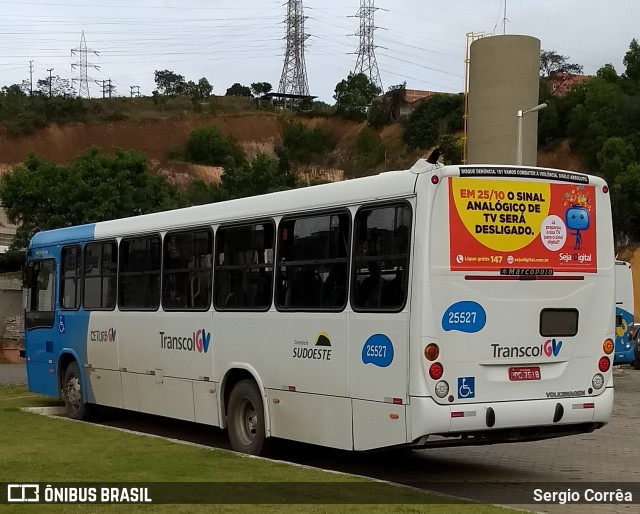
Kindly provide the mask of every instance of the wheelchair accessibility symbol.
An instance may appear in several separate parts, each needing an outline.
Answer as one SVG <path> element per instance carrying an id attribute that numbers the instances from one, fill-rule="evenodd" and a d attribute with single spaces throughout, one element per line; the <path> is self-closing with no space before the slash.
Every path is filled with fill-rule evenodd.
<path id="1" fill-rule="evenodd" d="M 464 399 L 475 398 L 475 377 L 458 377 L 458 399 Z"/>
<path id="2" fill-rule="evenodd" d="M 58 325 L 59 333 L 64 334 L 65 332 L 65 318 L 63 315 L 59 315 Z"/>

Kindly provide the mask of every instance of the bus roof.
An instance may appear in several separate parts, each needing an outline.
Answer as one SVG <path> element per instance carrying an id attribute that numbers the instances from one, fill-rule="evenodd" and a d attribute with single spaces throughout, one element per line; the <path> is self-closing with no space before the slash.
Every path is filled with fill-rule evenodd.
<path id="1" fill-rule="evenodd" d="M 420 160 L 411 170 L 385 172 L 378 175 L 261 195 L 143 215 L 36 233 L 31 240 L 30 247 L 43 246 L 85 240 L 121 236 L 129 234 L 178 229 L 222 221 L 226 222 L 237 220 L 284 214 L 295 211 L 337 207 L 363 202 L 380 201 L 406 196 L 414 193 L 417 174 L 437 167 Z"/>
<path id="2" fill-rule="evenodd" d="M 215 203 L 112 220 L 36 233 L 30 241 L 30 247 L 36 247 L 143 233 L 177 229 L 220 222 L 231 222 L 239 220 L 286 214 L 303 210 L 314 210 L 367 202 L 382 201 L 414 194 L 417 175 L 430 172 L 437 168 L 440 177 L 464 174 L 471 176 L 499 176 L 525 180 L 532 177 L 521 172 L 536 172 L 538 179 L 563 180 L 604 185 L 604 180 L 589 175 L 550 169 L 499 165 L 447 166 L 429 163 L 424 159 L 420 159 L 408 170 L 392 171 L 355 179 Z"/>

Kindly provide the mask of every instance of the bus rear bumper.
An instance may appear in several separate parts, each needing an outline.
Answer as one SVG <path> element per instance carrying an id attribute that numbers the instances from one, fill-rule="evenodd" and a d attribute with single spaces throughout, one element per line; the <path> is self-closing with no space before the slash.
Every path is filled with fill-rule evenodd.
<path id="1" fill-rule="evenodd" d="M 597 396 L 533 400 L 526 400 L 515 402 L 507 402 L 443 405 L 438 404 L 429 397 L 411 397 L 410 423 L 411 439 L 417 446 L 444 446 L 482 444 L 537 440 L 574 434 L 590 432 L 605 425 L 611 418 L 614 392 L 612 387 L 607 387 L 603 393 Z"/>

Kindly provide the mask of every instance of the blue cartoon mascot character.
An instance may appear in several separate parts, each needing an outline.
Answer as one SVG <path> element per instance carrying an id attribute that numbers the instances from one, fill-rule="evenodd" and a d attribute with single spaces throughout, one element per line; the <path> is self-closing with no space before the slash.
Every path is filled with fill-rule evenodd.
<path id="1" fill-rule="evenodd" d="M 575 236 L 574 250 L 578 250 L 581 249 L 582 237 L 581 232 L 588 229 L 590 224 L 589 217 L 589 212 L 583 207 L 579 205 L 574 205 L 566 210 L 565 217 L 566 225 L 568 230 L 574 231 L 571 235 Z"/>

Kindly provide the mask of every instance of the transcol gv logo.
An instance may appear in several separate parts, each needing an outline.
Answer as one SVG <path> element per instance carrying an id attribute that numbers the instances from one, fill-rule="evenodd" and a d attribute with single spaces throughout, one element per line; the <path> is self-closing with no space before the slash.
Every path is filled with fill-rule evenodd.
<path id="1" fill-rule="evenodd" d="M 493 352 L 493 358 L 511 358 L 534 357 L 557 357 L 561 350 L 563 342 L 554 338 L 546 340 L 543 344 L 535 346 L 504 346 L 497 344 L 490 344 Z"/>
<path id="2" fill-rule="evenodd" d="M 194 332 L 188 336 L 178 336 L 168 335 L 164 332 L 159 332 L 161 349 L 173 350 L 196 351 L 200 353 L 207 353 L 210 343 L 211 333 L 203 329 Z"/>

